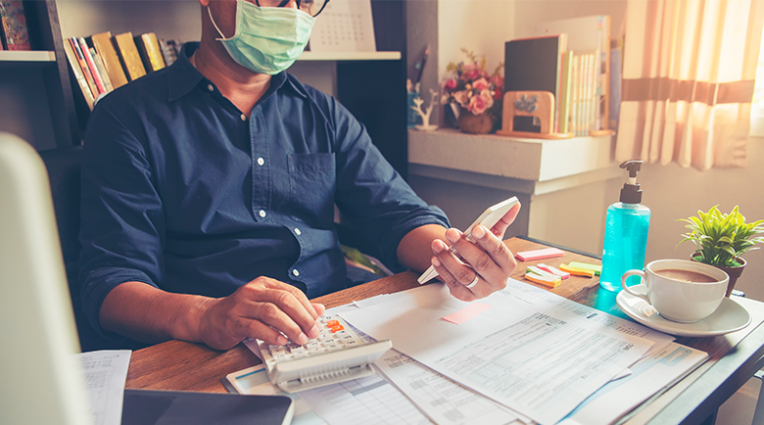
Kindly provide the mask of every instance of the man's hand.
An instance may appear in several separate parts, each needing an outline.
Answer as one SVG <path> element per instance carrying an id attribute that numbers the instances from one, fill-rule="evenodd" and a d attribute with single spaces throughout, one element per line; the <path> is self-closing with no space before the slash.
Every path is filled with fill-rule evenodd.
<path id="1" fill-rule="evenodd" d="M 239 288 L 228 297 L 217 299 L 209 299 L 199 325 L 200 338 L 211 348 L 222 350 L 230 349 L 247 337 L 258 338 L 270 344 L 285 345 L 288 339 L 302 345 L 307 342 L 308 338 L 316 338 L 319 334 L 319 328 L 316 321 L 326 310 L 322 304 L 311 304 L 303 292 L 292 286 L 267 277 L 259 277 Z"/>
<path id="2" fill-rule="evenodd" d="M 513 255 L 502 241 L 505 232 L 509 225 L 515 220 L 521 205 L 517 203 L 490 231 L 481 225 L 473 228 L 471 235 L 476 242 L 470 242 L 462 232 L 453 228 L 446 230 L 446 238 L 455 249 L 458 254 L 452 253 L 449 247 L 444 241 L 437 239 L 432 242 L 431 247 L 435 256 L 431 258 L 431 263 L 439 275 L 439 279 L 447 284 L 453 296 L 463 301 L 470 301 L 485 297 L 496 291 L 503 289 L 506 285 L 507 280 L 515 269 L 517 265 Z"/>

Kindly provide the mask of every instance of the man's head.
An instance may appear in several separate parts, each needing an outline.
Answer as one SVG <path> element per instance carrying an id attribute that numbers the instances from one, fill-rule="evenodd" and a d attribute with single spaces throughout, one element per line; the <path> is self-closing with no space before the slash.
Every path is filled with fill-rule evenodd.
<path id="1" fill-rule="evenodd" d="M 314 21 L 314 16 L 322 11 L 328 0 L 199 0 L 202 7 L 202 44 L 207 44 L 218 56 L 226 52 L 231 59 L 243 67 L 257 73 L 275 74 L 288 68 L 303 51 L 308 42 Z"/>

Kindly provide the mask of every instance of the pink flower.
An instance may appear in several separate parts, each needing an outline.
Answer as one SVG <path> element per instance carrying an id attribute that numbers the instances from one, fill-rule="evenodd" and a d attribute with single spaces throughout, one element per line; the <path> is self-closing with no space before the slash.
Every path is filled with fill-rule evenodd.
<path id="1" fill-rule="evenodd" d="M 481 78 L 479 79 L 473 83 L 473 88 L 478 91 L 481 92 L 484 90 L 488 89 L 488 82 L 485 78 Z"/>
<path id="2" fill-rule="evenodd" d="M 451 91 L 457 88 L 457 84 L 456 80 L 452 78 L 452 79 L 447 80 L 444 86 L 445 89 Z"/>
<path id="3" fill-rule="evenodd" d="M 499 89 L 498 89 L 494 91 L 494 99 L 498 101 L 501 101 L 503 98 L 503 91 Z"/>
<path id="4" fill-rule="evenodd" d="M 475 64 L 471 63 L 466 63 L 468 64 L 462 64 L 461 67 L 463 73 L 471 72 L 471 71 L 475 69 Z"/>
<path id="5" fill-rule="evenodd" d="M 468 110 L 474 115 L 479 115 L 485 112 L 486 108 L 486 103 L 482 96 L 475 96 L 470 99 Z"/>
<path id="6" fill-rule="evenodd" d="M 475 80 L 479 77 L 480 73 L 479 70 L 475 69 L 472 70 L 464 74 L 466 76 L 466 80 L 470 81 Z"/>
<path id="7" fill-rule="evenodd" d="M 485 108 L 487 109 L 492 107 L 494 103 L 493 93 L 490 90 L 486 89 L 482 90 L 479 97 L 481 97 L 485 103 Z"/>
<path id="8" fill-rule="evenodd" d="M 454 100 L 459 103 L 462 107 L 467 107 L 470 101 L 467 91 L 458 91 L 453 94 Z"/>
<path id="9" fill-rule="evenodd" d="M 497 74 L 492 77 L 491 76 L 491 81 L 497 89 L 502 90 L 503 90 L 504 86 L 504 77 L 501 77 L 503 76 Z"/>

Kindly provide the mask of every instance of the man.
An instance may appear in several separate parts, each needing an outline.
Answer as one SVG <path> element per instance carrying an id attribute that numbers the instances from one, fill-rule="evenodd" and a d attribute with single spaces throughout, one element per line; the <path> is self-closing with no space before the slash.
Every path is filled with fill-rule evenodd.
<path id="1" fill-rule="evenodd" d="M 439 209 L 425 205 L 374 148 L 362 126 L 336 100 L 302 84 L 284 72 L 305 49 L 319 2 L 287 0 L 202 0 L 202 42 L 186 44 L 176 64 L 118 89 L 99 102 L 91 117 L 84 144 L 82 186 L 81 278 L 84 309 L 91 324 L 105 336 L 152 343 L 172 339 L 204 343 L 215 349 L 229 349 L 248 336 L 283 345 L 288 338 L 300 344 L 318 335 L 316 320 L 326 308 L 307 299 L 345 288 L 346 272 L 333 223 L 334 204 L 388 254 L 388 260 L 418 271 L 433 265 L 456 298 L 471 301 L 503 288 L 516 263 L 500 239 L 520 208 L 515 206 L 493 229 L 475 228 L 473 245 L 456 229 L 445 230 L 449 222 Z M 458 250 L 459 259 L 449 249 L 449 244 Z"/>

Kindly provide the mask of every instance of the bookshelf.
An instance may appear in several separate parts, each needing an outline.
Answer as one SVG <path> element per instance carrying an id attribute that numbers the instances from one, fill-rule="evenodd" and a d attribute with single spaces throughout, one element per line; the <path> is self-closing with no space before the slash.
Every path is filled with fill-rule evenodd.
<path id="1" fill-rule="evenodd" d="M 40 150 L 79 145 L 90 113 L 69 70 L 63 44 L 67 37 L 86 36 L 105 31 L 115 34 L 130 31 L 135 35 L 152 31 L 160 38 L 188 41 L 198 40 L 201 33 L 200 6 L 197 1 L 145 0 L 83 0 L 79 1 L 23 0 L 33 52 L 0 52 L 0 96 L 9 99 L 9 104 L 22 105 L 13 119 L 0 117 L 0 130 L 16 132 Z M 316 72 L 329 73 L 338 99 L 364 124 L 380 151 L 405 178 L 408 167 L 406 132 L 406 46 L 405 1 L 372 0 L 377 52 L 327 53 L 305 52 L 299 60 L 302 67 L 314 65 Z M 21 81 L 26 87 L 20 95 L 12 86 Z M 49 112 L 43 114 L 39 111 L 40 105 Z"/>

